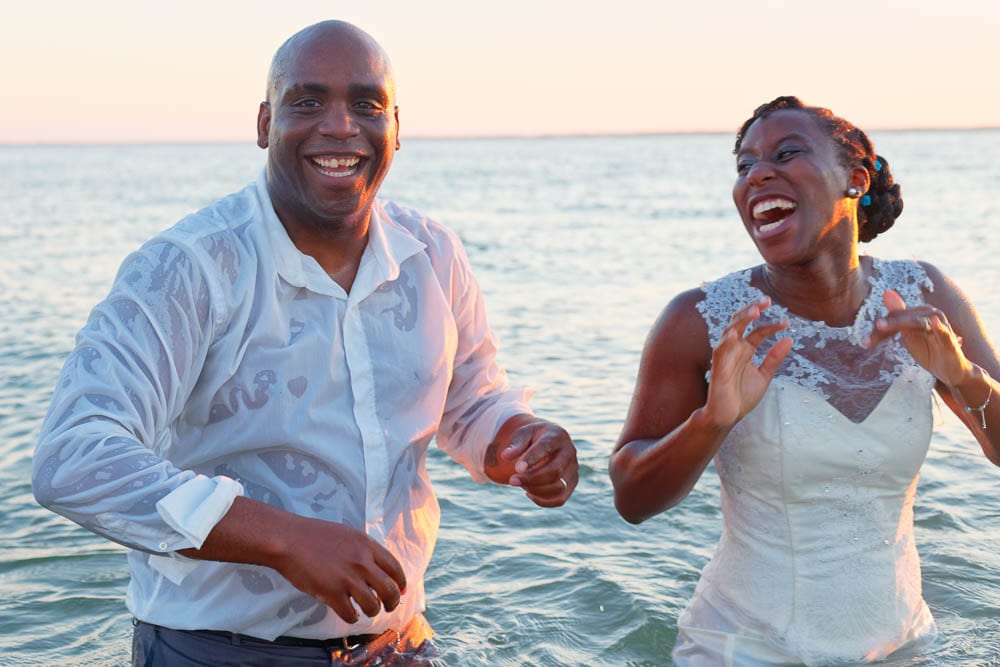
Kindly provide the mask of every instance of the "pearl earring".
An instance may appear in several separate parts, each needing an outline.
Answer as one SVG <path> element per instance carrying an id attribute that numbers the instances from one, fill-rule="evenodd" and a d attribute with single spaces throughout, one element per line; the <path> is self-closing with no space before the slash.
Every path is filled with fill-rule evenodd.
<path id="1" fill-rule="evenodd" d="M 851 198 L 858 198 L 861 194 L 859 189 L 851 185 L 846 191 L 846 195 Z"/>

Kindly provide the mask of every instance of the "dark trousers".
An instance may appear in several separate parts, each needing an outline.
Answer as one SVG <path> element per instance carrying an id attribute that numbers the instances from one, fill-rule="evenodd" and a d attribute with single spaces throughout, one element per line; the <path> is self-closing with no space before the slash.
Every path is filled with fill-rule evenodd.
<path id="1" fill-rule="evenodd" d="M 354 648 L 307 646 L 286 646 L 260 639 L 230 633 L 176 630 L 139 621 L 134 622 L 132 653 L 132 667 L 270 667 L 279 666 L 324 667 L 343 665 L 420 665 L 439 667 L 443 665 L 430 639 L 434 635 L 422 615 L 417 615 L 402 633 L 388 632 L 368 643 Z"/>

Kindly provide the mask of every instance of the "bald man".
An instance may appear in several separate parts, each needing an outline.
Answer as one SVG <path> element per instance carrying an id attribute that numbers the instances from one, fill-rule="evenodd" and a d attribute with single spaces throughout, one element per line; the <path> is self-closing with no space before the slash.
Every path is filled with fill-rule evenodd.
<path id="1" fill-rule="evenodd" d="M 134 617 L 133 662 L 137 665 L 251 665 L 409 662 L 434 655 L 424 610 L 423 578 L 437 533 L 439 511 L 424 464 L 431 439 L 478 480 L 516 486 L 540 507 L 562 506 L 578 483 L 575 448 L 565 430 L 531 414 L 525 390 L 511 388 L 495 357 L 496 341 L 486 322 L 483 298 L 457 236 L 431 219 L 376 197 L 399 146 L 395 90 L 389 59 L 372 37 L 350 24 L 328 20 L 293 35 L 275 54 L 257 124 L 257 144 L 267 150 L 266 168 L 257 182 L 185 218 L 125 259 L 108 297 L 96 306 L 61 374 L 35 455 L 33 489 L 39 503 L 126 547 L 132 575 L 126 602 Z"/>

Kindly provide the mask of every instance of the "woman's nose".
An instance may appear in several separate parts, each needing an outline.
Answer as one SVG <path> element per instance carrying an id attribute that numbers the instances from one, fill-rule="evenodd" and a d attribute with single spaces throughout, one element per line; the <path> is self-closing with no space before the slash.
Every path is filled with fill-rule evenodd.
<path id="1" fill-rule="evenodd" d="M 768 180 L 774 176 L 773 164 L 768 160 L 758 160 L 751 165 L 747 173 L 747 180 L 752 184 L 759 184 Z"/>

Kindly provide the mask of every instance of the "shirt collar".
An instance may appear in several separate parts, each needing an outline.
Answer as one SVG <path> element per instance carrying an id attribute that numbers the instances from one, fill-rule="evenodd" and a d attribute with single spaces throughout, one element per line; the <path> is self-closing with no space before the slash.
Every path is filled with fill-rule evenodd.
<path id="1" fill-rule="evenodd" d="M 364 298 L 384 282 L 395 280 L 399 275 L 402 262 L 424 249 L 426 245 L 393 220 L 382 201 L 376 200 L 373 206 L 369 225 L 368 240 L 351 292 L 355 298 Z M 344 291 L 322 268 L 312 257 L 301 252 L 293 243 L 275 212 L 268 192 L 265 167 L 256 181 L 256 188 L 267 237 L 267 250 L 271 255 L 276 271 L 284 280 L 297 287 L 303 287 L 325 295 L 345 297 Z"/>

